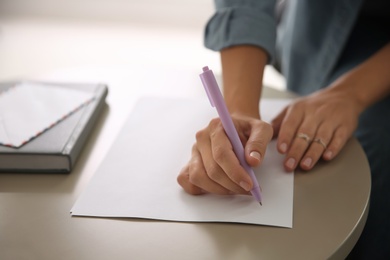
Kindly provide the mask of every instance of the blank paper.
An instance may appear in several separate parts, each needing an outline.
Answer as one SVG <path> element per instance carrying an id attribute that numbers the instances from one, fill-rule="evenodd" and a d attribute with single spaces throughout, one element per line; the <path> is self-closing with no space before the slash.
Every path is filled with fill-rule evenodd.
<path id="1" fill-rule="evenodd" d="M 193 196 L 185 193 L 177 183 L 176 178 L 180 170 L 190 158 L 191 147 L 195 141 L 195 133 L 207 125 L 211 118 L 217 117 L 217 113 L 206 99 L 176 99 L 149 97 L 139 100 L 114 143 L 92 179 L 71 210 L 72 216 L 111 217 L 140 218 L 175 221 L 196 222 L 225 222 L 292 227 L 293 201 L 293 188 L 294 174 L 285 172 L 282 165 L 284 157 L 276 151 L 276 141 L 271 141 L 262 165 L 254 169 L 259 182 L 262 188 L 263 206 L 260 206 L 252 196 L 239 195 L 225 196 L 209 194 L 198 196 Z M 268 121 L 280 111 L 290 100 L 275 100 L 262 100 L 262 112 L 263 120 Z"/>

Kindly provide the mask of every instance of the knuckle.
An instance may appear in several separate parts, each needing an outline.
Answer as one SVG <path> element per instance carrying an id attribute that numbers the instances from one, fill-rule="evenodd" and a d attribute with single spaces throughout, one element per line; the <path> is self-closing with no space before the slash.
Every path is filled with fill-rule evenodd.
<path id="1" fill-rule="evenodd" d="M 268 143 L 264 140 L 260 139 L 255 139 L 257 140 L 251 140 L 251 145 L 254 147 L 260 148 L 261 150 L 265 148 L 267 144 Z M 260 151 L 261 153 L 263 152 L 261 151 Z"/>
<path id="2" fill-rule="evenodd" d="M 195 142 L 192 146 L 191 150 L 193 154 L 196 150 L 197 152 L 197 145 Z"/>
<path id="3" fill-rule="evenodd" d="M 221 179 L 221 174 L 219 170 L 219 167 L 215 166 L 217 165 L 213 165 L 208 168 L 207 173 L 208 177 L 212 180 L 217 181 Z"/>
<path id="4" fill-rule="evenodd" d="M 198 174 L 193 174 L 189 175 L 189 182 L 194 185 L 198 185 L 200 183 L 200 179 Z"/>
<path id="5" fill-rule="evenodd" d="M 196 195 L 201 194 L 200 188 L 194 185 L 190 182 L 189 176 L 190 176 L 188 171 L 187 169 L 183 169 L 177 177 L 177 181 L 178 183 L 185 191 L 186 192 L 192 195 Z"/>
<path id="6" fill-rule="evenodd" d="M 200 171 L 194 170 L 193 172 L 192 170 L 188 177 L 188 181 L 193 184 L 196 185 L 200 184 L 202 179 L 202 175 Z"/>
<path id="7" fill-rule="evenodd" d="M 330 150 L 336 152 L 340 150 L 342 145 L 342 143 L 340 139 L 334 139 L 331 143 L 327 149 L 328 150 Z"/>
<path id="8" fill-rule="evenodd" d="M 338 147 L 342 145 L 348 138 L 350 134 L 347 128 L 345 127 L 340 127 L 336 132 L 334 136 L 332 141 L 332 145 L 336 145 Z"/>
<path id="9" fill-rule="evenodd" d="M 258 129 L 259 132 L 261 132 L 262 136 L 271 136 L 272 138 L 273 132 L 273 127 L 269 124 L 263 121 L 258 120 L 254 120 L 252 124 L 252 127 L 256 129 Z"/>
<path id="10" fill-rule="evenodd" d="M 301 144 L 296 144 L 291 147 L 287 155 L 287 157 L 291 157 L 296 159 L 297 161 L 302 157 L 305 152 L 307 148 L 304 143 Z"/>
<path id="11" fill-rule="evenodd" d="M 177 177 L 177 182 L 180 184 L 184 183 L 188 181 L 189 173 L 189 163 L 187 163 L 180 171 Z"/>
<path id="12" fill-rule="evenodd" d="M 182 186 L 185 184 L 188 179 L 185 175 L 186 174 L 182 173 L 177 176 L 177 180 L 178 184 L 180 184 Z"/>
<path id="13" fill-rule="evenodd" d="M 203 140 L 206 134 L 205 130 L 199 130 L 201 131 L 197 131 L 195 135 L 196 140 L 198 141 Z"/>
<path id="14" fill-rule="evenodd" d="M 223 162 L 227 155 L 227 150 L 220 146 L 214 146 L 212 150 L 213 157 L 216 162 L 219 163 Z"/>
<path id="15" fill-rule="evenodd" d="M 251 119 L 250 122 L 250 124 L 253 126 L 251 127 L 260 128 L 264 127 L 265 124 L 266 126 L 265 122 L 262 121 L 257 119 Z"/>
<path id="16" fill-rule="evenodd" d="M 193 160 L 188 164 L 189 170 L 189 175 L 190 177 L 195 174 L 200 174 L 198 173 L 202 172 L 202 168 L 199 162 L 197 161 L 199 160 Z"/>
<path id="17" fill-rule="evenodd" d="M 312 129 L 310 127 L 302 126 L 298 129 L 297 133 L 301 133 L 309 135 L 310 138 L 313 138 L 312 133 Z"/>
<path id="18" fill-rule="evenodd" d="M 212 128 L 214 128 L 220 125 L 221 122 L 219 118 L 214 118 L 210 121 L 209 126 Z"/>
<path id="19" fill-rule="evenodd" d="M 241 180 L 246 177 L 240 174 L 241 173 L 240 169 L 236 169 L 238 170 L 233 170 L 229 175 L 229 177 L 232 181 L 238 185 L 240 181 Z"/>
<path id="20" fill-rule="evenodd" d="M 347 133 L 348 132 L 346 127 L 340 127 L 336 133 L 335 136 L 338 139 L 344 139 L 346 137 Z"/>
<path id="21" fill-rule="evenodd" d="M 321 146 L 314 146 L 312 145 L 305 154 L 304 157 L 309 157 L 313 159 L 315 162 L 319 157 L 320 159 L 320 157 L 323 152 L 323 148 L 322 150 Z"/>
<path id="22" fill-rule="evenodd" d="M 281 133 L 282 131 L 283 135 L 289 138 L 292 137 L 292 136 L 295 132 L 296 131 L 298 132 L 301 130 L 297 131 L 297 130 L 292 121 L 286 121 L 282 128 L 281 129 Z"/>

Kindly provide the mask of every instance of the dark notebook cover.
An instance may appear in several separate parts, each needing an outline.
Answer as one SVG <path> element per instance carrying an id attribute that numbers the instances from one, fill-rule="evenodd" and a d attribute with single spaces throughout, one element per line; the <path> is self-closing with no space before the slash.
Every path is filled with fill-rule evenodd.
<path id="1" fill-rule="evenodd" d="M 34 139 L 19 148 L 8 147 L 0 145 L 0 172 L 62 172 L 67 173 L 71 171 L 94 125 L 102 111 L 105 104 L 105 99 L 108 93 L 108 88 L 105 84 L 65 83 L 41 82 L 33 82 L 35 83 L 60 86 L 66 88 L 82 89 L 94 93 L 94 99 L 89 103 L 56 125 Z M 0 91 L 5 90 L 20 82 L 7 82 L 5 83 L 0 83 Z"/>

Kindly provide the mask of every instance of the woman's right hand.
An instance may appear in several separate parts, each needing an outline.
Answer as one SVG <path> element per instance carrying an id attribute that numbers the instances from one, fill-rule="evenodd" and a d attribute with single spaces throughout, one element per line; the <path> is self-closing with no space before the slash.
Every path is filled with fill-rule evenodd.
<path id="1" fill-rule="evenodd" d="M 188 194 L 199 195 L 206 193 L 213 193 L 222 195 L 233 194 L 248 194 L 252 188 L 253 184 L 249 175 L 241 165 L 234 152 L 231 144 L 224 130 L 220 118 L 216 118 L 211 121 L 207 127 L 197 132 L 196 137 L 196 142 L 193 146 L 190 160 L 182 169 L 177 178 L 178 182 Z M 273 130 L 271 125 L 257 118 L 240 115 L 232 115 L 233 121 L 245 149 L 245 158 L 250 166 L 255 167 L 261 163 L 265 155 L 266 148 L 273 135 Z"/>

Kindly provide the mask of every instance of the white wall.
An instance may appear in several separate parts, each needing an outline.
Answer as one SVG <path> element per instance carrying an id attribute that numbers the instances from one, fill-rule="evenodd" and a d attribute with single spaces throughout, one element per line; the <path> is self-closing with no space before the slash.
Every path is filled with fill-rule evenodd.
<path id="1" fill-rule="evenodd" d="M 213 0 L 0 0 L 0 79 L 21 78 L 27 78 L 44 74 L 49 71 L 81 67 L 86 68 L 104 66 L 112 67 L 134 66 L 134 64 L 150 64 L 155 66 L 176 67 L 197 71 L 205 65 L 209 65 L 217 73 L 221 72 L 219 57 L 218 53 L 205 49 L 203 45 L 203 32 L 205 24 L 214 12 Z M 285 86 L 284 78 L 271 67 L 267 66 L 264 80 L 265 84 L 281 89 Z"/>
<path id="2" fill-rule="evenodd" d="M 6 16 L 12 15 L 23 16 L 29 15 L 51 17 L 93 19 L 111 21 L 125 21 L 135 23 L 162 26 L 178 27 L 197 28 L 204 25 L 207 20 L 213 12 L 213 0 L 0 0 L 0 16 Z"/>

